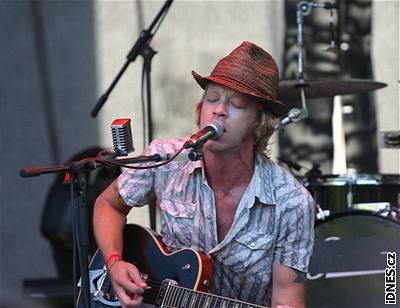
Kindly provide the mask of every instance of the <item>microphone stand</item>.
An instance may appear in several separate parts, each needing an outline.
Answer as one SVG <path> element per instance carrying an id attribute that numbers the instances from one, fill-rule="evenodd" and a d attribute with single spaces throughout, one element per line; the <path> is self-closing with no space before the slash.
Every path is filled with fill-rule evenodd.
<path id="1" fill-rule="evenodd" d="M 127 68 L 130 62 L 134 62 L 139 54 L 144 58 L 144 63 L 143 68 L 146 81 L 147 107 L 147 122 L 148 144 L 153 138 L 152 116 L 151 103 L 151 60 L 156 53 L 149 45 L 150 42 L 155 33 L 151 32 L 160 19 L 165 17 L 166 13 L 173 1 L 174 0 L 167 0 L 147 30 L 142 30 L 138 39 L 127 56 L 127 60 L 122 68 L 113 81 L 108 89 L 100 98 L 90 114 L 92 117 L 96 117 L 99 111 L 107 100 L 111 92 Z M 152 201 L 149 205 L 149 212 L 151 229 L 156 230 L 156 220 L 155 203 Z M 161 19 L 160 24 L 163 20 Z"/>
<path id="2" fill-rule="evenodd" d="M 152 102 L 151 93 L 151 61 L 156 52 L 147 44 L 140 54 L 144 57 L 143 72 L 145 77 L 146 83 L 147 107 L 146 106 L 147 114 L 147 129 L 148 145 L 153 139 L 152 113 L 151 102 Z M 149 214 L 150 226 L 152 230 L 156 230 L 156 208 L 155 201 L 151 201 L 149 205 Z"/>
<path id="3" fill-rule="evenodd" d="M 127 60 L 105 93 L 101 96 L 93 109 L 90 114 L 93 118 L 96 117 L 99 111 L 105 103 L 113 89 L 128 67 L 130 63 L 135 61 L 138 55 L 142 53 L 143 49 L 148 45 L 155 33 L 152 33 L 153 28 L 156 26 L 160 19 L 166 12 L 169 8 L 173 1 L 174 0 L 167 0 L 164 4 L 147 30 L 142 30 L 139 37 L 130 51 L 127 56 Z"/>
<path id="4" fill-rule="evenodd" d="M 71 176 L 71 189 L 75 193 L 71 195 L 71 203 L 73 206 L 73 233 L 74 247 L 77 247 L 81 275 L 84 307 L 91 308 L 89 275 L 88 260 L 89 256 L 88 252 L 89 242 L 88 227 L 86 188 L 87 190 L 86 173 L 91 171 L 102 165 L 107 165 L 106 163 L 102 163 L 96 158 L 88 158 L 80 161 L 72 162 L 57 166 L 24 168 L 20 170 L 20 177 L 31 177 L 38 176 L 42 174 L 59 173 L 69 173 Z M 127 164 L 160 161 L 161 157 L 158 153 L 150 156 L 143 156 L 114 160 L 109 160 L 113 162 L 123 163 Z M 74 289 L 78 287 L 74 282 Z M 78 301 L 75 306 L 78 307 Z"/>

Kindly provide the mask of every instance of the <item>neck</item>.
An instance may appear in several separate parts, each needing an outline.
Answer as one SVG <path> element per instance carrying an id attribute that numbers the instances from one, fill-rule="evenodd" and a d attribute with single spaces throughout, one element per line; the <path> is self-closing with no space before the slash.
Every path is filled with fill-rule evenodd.
<path id="1" fill-rule="evenodd" d="M 243 149 L 243 148 L 238 151 L 232 152 L 218 152 L 204 151 L 203 158 L 207 178 L 212 188 L 223 186 L 226 190 L 242 182 L 248 182 L 252 177 L 254 170 L 254 165 L 255 155 L 253 146 Z"/>

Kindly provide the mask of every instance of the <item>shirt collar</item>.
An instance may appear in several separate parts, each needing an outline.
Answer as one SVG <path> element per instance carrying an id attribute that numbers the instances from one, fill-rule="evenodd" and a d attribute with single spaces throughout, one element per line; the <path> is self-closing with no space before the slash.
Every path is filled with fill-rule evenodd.
<path id="1" fill-rule="evenodd" d="M 275 205 L 276 202 L 272 186 L 272 177 L 271 173 L 273 168 L 272 167 L 273 162 L 270 160 L 264 161 L 258 153 L 255 160 L 255 168 L 253 176 L 249 184 L 248 190 L 248 198 L 251 198 L 252 202 L 249 201 L 248 208 L 251 208 L 255 203 L 256 197 L 263 205 Z M 202 173 L 203 179 L 206 180 L 203 160 L 198 160 L 196 161 L 188 161 L 185 167 L 188 173 L 192 174 L 196 170 L 200 168 Z"/>
<path id="2" fill-rule="evenodd" d="M 265 161 L 262 160 L 261 156 L 257 154 L 255 162 L 255 169 L 250 185 L 249 197 L 253 198 L 254 202 L 249 203 L 248 209 L 254 206 L 256 197 L 263 205 L 275 205 L 276 202 L 273 190 L 272 182 L 272 178 L 271 174 L 273 162 L 271 160 Z"/>

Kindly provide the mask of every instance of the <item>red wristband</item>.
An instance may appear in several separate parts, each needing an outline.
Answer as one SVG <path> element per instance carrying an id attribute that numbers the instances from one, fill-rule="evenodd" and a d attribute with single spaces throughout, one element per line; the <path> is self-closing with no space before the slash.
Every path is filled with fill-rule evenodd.
<path id="1" fill-rule="evenodd" d="M 109 270 L 114 263 L 118 261 L 122 260 L 122 258 L 120 254 L 116 252 L 114 252 L 108 257 L 105 263 L 106 269 Z"/>

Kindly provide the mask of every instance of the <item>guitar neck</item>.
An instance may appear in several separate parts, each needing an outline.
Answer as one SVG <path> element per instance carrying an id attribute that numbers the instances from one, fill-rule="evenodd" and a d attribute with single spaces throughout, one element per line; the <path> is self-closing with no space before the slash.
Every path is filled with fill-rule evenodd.
<path id="1" fill-rule="evenodd" d="M 262 308 L 266 308 L 267 307 L 248 303 L 241 301 L 235 300 L 221 296 L 194 290 L 169 284 L 161 288 L 156 304 L 162 307 L 190 307 L 197 308 L 195 307 L 208 308 L 256 308 L 258 307 Z"/>

